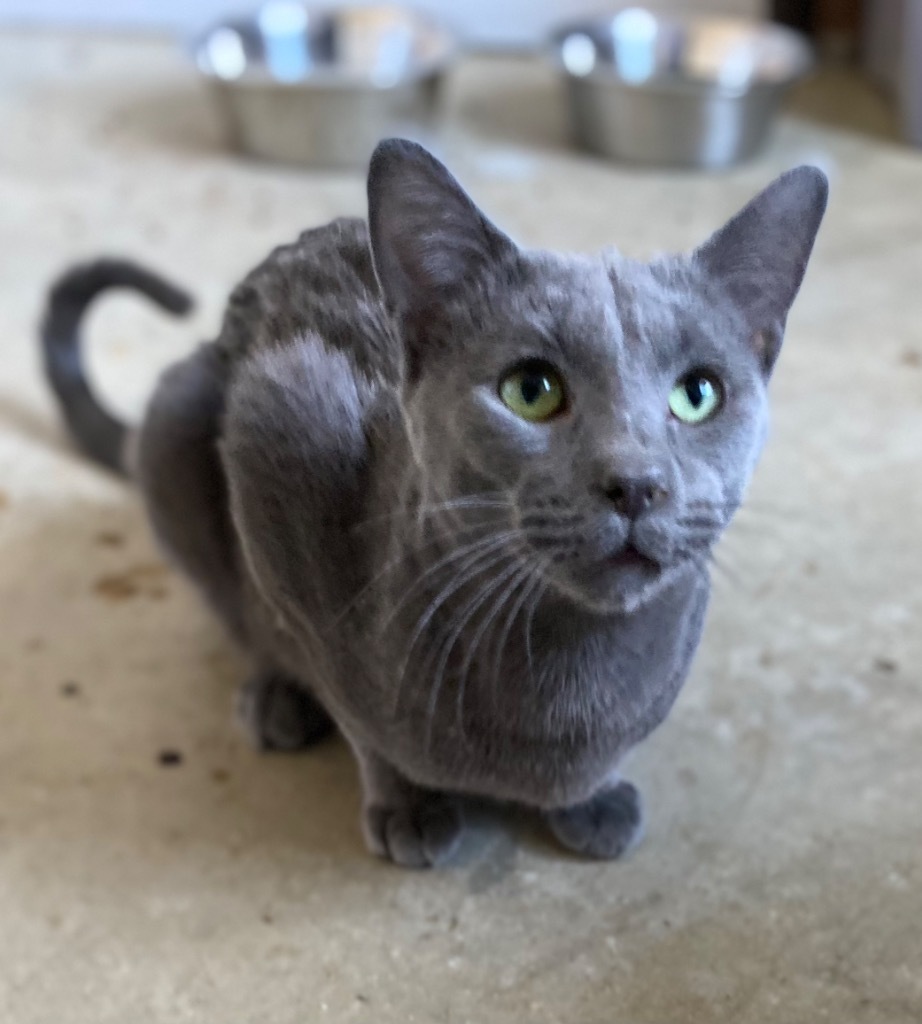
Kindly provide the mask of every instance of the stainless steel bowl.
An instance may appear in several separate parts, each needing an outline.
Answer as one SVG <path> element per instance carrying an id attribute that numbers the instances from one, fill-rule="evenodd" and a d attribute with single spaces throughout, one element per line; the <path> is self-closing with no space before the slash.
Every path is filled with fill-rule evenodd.
<path id="1" fill-rule="evenodd" d="M 812 52 L 804 37 L 780 25 L 714 17 L 665 16 L 640 7 L 629 7 L 603 19 L 589 20 L 561 27 L 553 36 L 553 55 L 566 80 L 575 141 L 588 150 L 623 160 L 651 164 L 708 167 L 727 166 L 753 155 L 763 143 L 786 88 L 811 68 Z"/>
<path id="2" fill-rule="evenodd" d="M 192 45 L 197 66 L 214 88 L 232 145 L 261 158 L 309 165 L 358 166 L 365 164 L 379 139 L 389 135 L 420 136 L 432 128 L 440 82 L 455 53 L 455 40 L 439 25 L 405 9 L 389 6 L 319 9 L 291 0 L 270 0 L 251 16 L 224 21 L 201 34 Z"/>

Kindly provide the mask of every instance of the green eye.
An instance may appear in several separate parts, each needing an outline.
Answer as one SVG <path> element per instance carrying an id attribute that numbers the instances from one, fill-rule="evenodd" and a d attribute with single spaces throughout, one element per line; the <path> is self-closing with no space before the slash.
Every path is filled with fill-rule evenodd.
<path id="1" fill-rule="evenodd" d="M 555 369 L 546 362 L 532 361 L 521 365 L 508 372 L 500 381 L 499 394 L 505 405 L 518 416 L 530 422 L 544 422 L 561 413 L 565 405 L 565 392 L 562 379 Z"/>
<path id="2" fill-rule="evenodd" d="M 693 371 L 682 378 L 674 385 L 669 397 L 669 406 L 674 416 L 682 422 L 691 425 L 700 424 L 714 415 L 720 407 L 723 394 L 721 386 L 715 377 L 703 371 Z"/>

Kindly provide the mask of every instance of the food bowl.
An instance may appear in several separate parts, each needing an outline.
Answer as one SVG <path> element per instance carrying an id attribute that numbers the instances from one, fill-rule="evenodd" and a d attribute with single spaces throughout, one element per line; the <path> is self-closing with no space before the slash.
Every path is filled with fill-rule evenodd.
<path id="1" fill-rule="evenodd" d="M 611 16 L 569 24 L 558 29 L 552 36 L 553 56 L 567 84 L 570 114 L 575 141 L 588 151 L 622 160 L 650 164 L 715 168 L 730 165 L 754 155 L 764 142 L 786 89 L 812 67 L 812 52 L 806 40 L 795 31 L 770 23 L 725 18 L 664 15 L 639 7 L 629 7 Z"/>
<path id="2" fill-rule="evenodd" d="M 424 136 L 433 126 L 440 83 L 456 52 L 455 41 L 445 29 L 428 19 L 400 7 L 382 6 L 331 9 L 309 7 L 294 0 L 270 0 L 250 16 L 225 20 L 202 33 L 191 45 L 196 65 L 215 91 L 231 145 L 257 157 L 284 162 L 322 166 L 360 166 L 366 163 L 376 143 L 385 135 Z"/>

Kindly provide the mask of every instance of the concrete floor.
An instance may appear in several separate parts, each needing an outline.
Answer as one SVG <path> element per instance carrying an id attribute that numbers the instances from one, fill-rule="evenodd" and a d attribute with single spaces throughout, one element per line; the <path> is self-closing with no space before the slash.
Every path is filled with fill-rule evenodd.
<path id="1" fill-rule="evenodd" d="M 134 496 L 70 452 L 38 375 L 33 336 L 43 285 L 63 263 L 101 251 L 133 254 L 192 284 L 202 303 L 192 324 L 175 326 L 129 298 L 112 298 L 93 324 L 92 366 L 115 407 L 136 417 L 157 369 L 214 330 L 224 292 L 255 259 L 303 226 L 364 206 L 360 175 L 309 175 L 232 161 L 218 148 L 208 106 L 169 49 L 159 44 L 6 35 L 0 39 L 0 999 L 2 1024 L 392 1022 L 624 1024 L 789 1024 L 794 1021 L 905 1024 L 922 1020 L 922 443 L 922 158 L 890 142 L 878 102 L 844 78 L 803 93 L 760 161 L 724 176 L 624 172 L 562 150 L 558 101 L 545 75 L 514 64 L 470 66 L 453 90 L 453 163 L 486 209 L 524 241 L 583 249 L 616 242 L 632 254 L 694 244 L 780 169 L 802 159 L 820 160 L 833 177 L 833 202 L 774 386 L 775 428 L 751 501 L 721 553 L 726 565 L 694 675 L 671 719 L 636 757 L 631 775 L 646 789 L 651 815 L 647 841 L 623 864 L 588 864 L 561 854 L 527 816 L 484 811 L 457 867 L 434 875 L 405 873 L 369 858 L 359 841 L 356 771 L 339 742 L 304 757 L 257 757 L 234 730 L 229 709 L 240 666 L 215 625 L 155 554 Z M 856 114 L 877 138 L 846 130 Z M 160 764 L 164 751 L 181 754 L 181 764 Z"/>

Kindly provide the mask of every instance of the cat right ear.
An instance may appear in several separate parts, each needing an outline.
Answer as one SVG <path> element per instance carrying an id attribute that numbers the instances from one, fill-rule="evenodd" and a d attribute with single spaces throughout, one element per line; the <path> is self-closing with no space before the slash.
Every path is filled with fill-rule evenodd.
<path id="1" fill-rule="evenodd" d="M 390 139 L 379 144 L 372 156 L 368 182 L 369 222 L 373 263 L 387 303 L 400 316 L 432 310 L 470 285 L 486 268 L 515 250 L 513 243 L 489 222 L 447 169 L 420 145 L 401 139 Z"/>
<path id="2" fill-rule="evenodd" d="M 720 281 L 726 293 L 747 318 L 752 340 L 766 373 L 770 372 L 780 349 L 787 315 L 800 287 L 827 204 L 828 183 L 825 175 L 816 167 L 802 166 L 783 174 L 718 231 L 694 255 L 712 278 Z"/>

